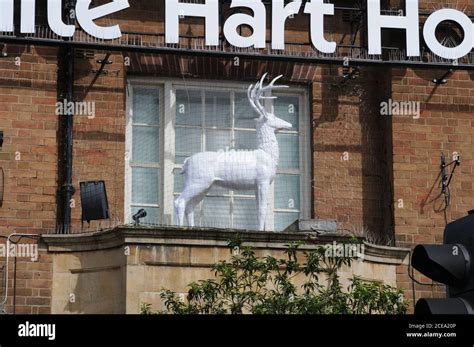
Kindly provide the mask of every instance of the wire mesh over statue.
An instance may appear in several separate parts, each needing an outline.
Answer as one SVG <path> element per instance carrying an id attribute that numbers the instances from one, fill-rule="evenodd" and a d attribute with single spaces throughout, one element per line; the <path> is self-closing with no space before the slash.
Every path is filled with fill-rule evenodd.
<path id="1" fill-rule="evenodd" d="M 142 219 L 142 224 L 171 225 L 253 230 L 282 231 L 301 217 L 301 182 L 302 178 L 300 130 L 302 97 L 300 91 L 294 91 L 286 86 L 275 85 L 282 75 L 270 81 L 265 74 L 257 83 L 251 85 L 234 82 L 219 82 L 213 83 L 189 81 L 178 82 L 162 87 L 132 86 L 133 102 L 132 197 L 131 215 L 144 208 L 148 216 Z"/>
<path id="2" fill-rule="evenodd" d="M 269 189 L 274 180 L 280 159 L 280 148 L 275 133 L 280 130 L 291 130 L 293 125 L 267 111 L 262 102 L 266 99 L 277 98 L 273 96 L 265 96 L 267 92 L 277 88 L 289 88 L 285 86 L 276 86 L 275 82 L 283 76 L 276 77 L 268 86 L 264 86 L 265 74 L 259 83 L 249 87 L 247 96 L 250 104 L 259 116 L 255 119 L 256 127 L 256 149 L 252 151 L 238 150 L 221 150 L 217 152 L 202 152 L 185 159 L 181 173 L 185 176 L 183 191 L 175 202 L 175 209 L 179 225 L 183 226 L 185 216 L 189 226 L 194 227 L 195 223 L 194 215 L 196 206 L 202 202 L 214 185 L 223 189 L 230 189 L 236 192 L 253 190 L 256 197 L 257 223 L 257 228 L 261 231 L 265 230 L 268 202 Z"/>

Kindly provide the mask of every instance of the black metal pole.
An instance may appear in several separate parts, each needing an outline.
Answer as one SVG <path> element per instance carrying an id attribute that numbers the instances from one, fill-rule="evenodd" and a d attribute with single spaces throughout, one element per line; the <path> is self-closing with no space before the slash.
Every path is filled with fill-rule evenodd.
<path id="1" fill-rule="evenodd" d="M 72 180 L 73 174 L 73 136 L 74 114 L 66 112 L 60 116 L 59 120 L 61 136 L 61 146 L 60 151 L 62 158 L 61 163 L 59 163 L 60 179 L 60 196 L 58 209 L 59 217 L 58 224 L 59 228 L 58 232 L 62 234 L 69 234 L 71 231 L 71 202 L 75 191 Z M 60 102 L 66 101 L 67 104 L 74 101 L 74 88 L 75 48 L 67 44 L 60 53 L 59 59 L 63 60 L 60 64 L 60 75 L 58 81 L 63 78 L 64 84 L 60 87 L 64 92 L 59 91 L 59 95 L 61 99 Z M 65 11 L 65 16 L 67 24 L 74 24 L 75 20 L 71 13 L 75 8 L 76 0 L 70 0 L 66 2 Z"/>
<path id="2" fill-rule="evenodd" d="M 73 119 L 74 115 L 66 112 L 66 113 L 60 117 L 64 117 L 63 122 L 64 126 L 63 153 L 64 162 L 63 167 L 64 172 L 63 177 L 63 181 L 61 186 L 62 208 L 61 233 L 68 234 L 70 233 L 71 220 L 71 201 L 74 193 L 74 189 L 72 180 L 73 158 Z M 74 47 L 66 47 L 66 62 L 65 66 L 66 70 L 66 103 L 74 102 Z"/>

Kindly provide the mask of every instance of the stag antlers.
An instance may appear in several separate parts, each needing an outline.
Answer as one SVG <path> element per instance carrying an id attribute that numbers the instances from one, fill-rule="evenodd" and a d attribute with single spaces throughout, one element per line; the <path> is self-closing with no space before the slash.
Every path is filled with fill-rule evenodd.
<path id="1" fill-rule="evenodd" d="M 266 92 L 275 89 L 289 88 L 285 85 L 276 85 L 274 84 L 284 76 L 281 75 L 272 80 L 268 86 L 264 86 L 264 82 L 268 74 L 266 72 L 262 77 L 260 81 L 255 84 L 250 85 L 248 89 L 248 97 L 249 101 L 252 106 L 260 115 L 259 120 L 262 120 L 264 117 L 268 119 L 268 115 L 265 108 L 259 100 L 266 99 L 276 99 L 276 96 L 264 96 Z"/>

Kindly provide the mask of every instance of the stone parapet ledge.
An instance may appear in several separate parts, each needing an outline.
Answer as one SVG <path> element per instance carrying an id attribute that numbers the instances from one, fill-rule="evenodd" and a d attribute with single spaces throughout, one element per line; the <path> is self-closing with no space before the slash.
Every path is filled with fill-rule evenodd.
<path id="1" fill-rule="evenodd" d="M 42 235 L 41 240 L 48 252 L 55 253 L 82 252 L 112 249 L 131 245 L 156 246 L 161 245 L 191 247 L 215 247 L 224 248 L 228 247 L 230 241 L 237 240 L 246 246 L 250 246 L 257 250 L 261 249 L 272 250 L 285 250 L 288 244 L 296 242 L 302 242 L 300 249 L 304 251 L 314 249 L 322 245 L 337 243 L 351 243 L 352 237 L 337 232 L 320 234 L 312 232 L 265 232 L 207 228 L 154 227 L 140 226 L 121 226 L 111 229 L 92 233 L 64 235 Z M 369 244 L 364 242 L 364 260 L 373 263 L 399 265 L 407 263 L 410 250 L 403 248 L 387 247 Z"/>

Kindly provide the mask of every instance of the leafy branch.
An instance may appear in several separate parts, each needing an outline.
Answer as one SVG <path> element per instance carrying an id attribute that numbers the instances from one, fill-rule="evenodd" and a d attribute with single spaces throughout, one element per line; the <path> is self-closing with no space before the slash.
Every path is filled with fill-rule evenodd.
<path id="1" fill-rule="evenodd" d="M 165 308 L 164 314 L 369 314 L 406 314 L 408 304 L 403 295 L 403 291 L 382 283 L 366 281 L 354 275 L 345 291 L 340 281 L 339 270 L 344 266 L 350 266 L 353 258 L 339 257 L 328 257 L 325 246 L 304 253 L 299 251 L 300 243 L 287 245 L 284 258 L 279 259 L 269 256 L 259 259 L 252 248 L 246 247 L 240 249 L 240 242 L 230 245 L 232 249 L 239 249 L 240 253 L 235 251 L 230 260 L 217 263 L 212 268 L 215 278 L 191 283 L 185 298 L 170 290 L 164 288 L 160 294 Z M 153 314 L 150 305 L 144 304 L 141 309 L 142 314 Z M 295 283 L 297 278 L 301 279 L 303 284 L 299 288 Z M 304 257 L 304 262 L 300 263 L 299 255 Z"/>

